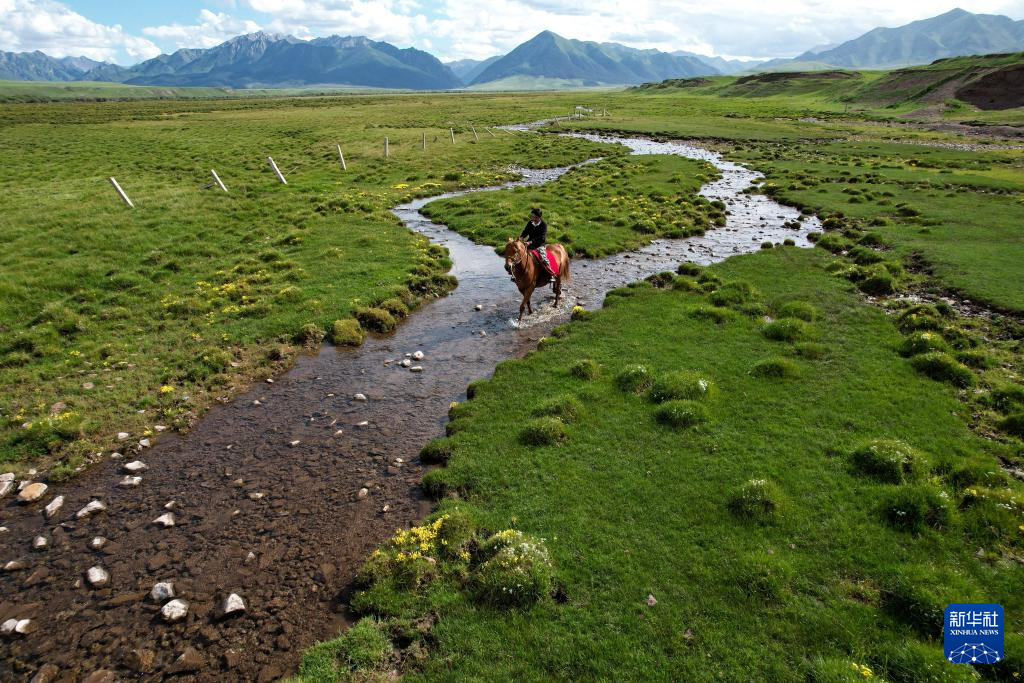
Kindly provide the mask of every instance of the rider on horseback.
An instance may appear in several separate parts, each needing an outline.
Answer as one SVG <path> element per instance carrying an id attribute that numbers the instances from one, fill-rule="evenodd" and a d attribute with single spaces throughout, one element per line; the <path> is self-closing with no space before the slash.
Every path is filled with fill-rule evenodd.
<path id="1" fill-rule="evenodd" d="M 530 216 L 526 225 L 520 235 L 520 238 L 526 243 L 528 250 L 536 250 L 542 262 L 545 269 L 549 274 L 553 274 L 550 264 L 546 262 L 547 257 L 545 245 L 548 226 L 542 217 L 542 213 L 541 209 L 535 207 L 530 209 Z M 511 268 L 506 264 L 506 269 L 511 275 Z M 512 281 L 516 281 L 513 276 Z"/>

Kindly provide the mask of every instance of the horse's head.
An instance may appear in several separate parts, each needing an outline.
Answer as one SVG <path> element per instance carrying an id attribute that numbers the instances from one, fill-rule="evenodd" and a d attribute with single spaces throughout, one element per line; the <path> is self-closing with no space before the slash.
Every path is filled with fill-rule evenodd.
<path id="1" fill-rule="evenodd" d="M 522 262 L 526 256 L 527 252 L 526 244 L 519 238 L 509 237 L 505 246 L 503 255 L 505 260 L 505 269 L 510 272 L 512 268 Z"/>

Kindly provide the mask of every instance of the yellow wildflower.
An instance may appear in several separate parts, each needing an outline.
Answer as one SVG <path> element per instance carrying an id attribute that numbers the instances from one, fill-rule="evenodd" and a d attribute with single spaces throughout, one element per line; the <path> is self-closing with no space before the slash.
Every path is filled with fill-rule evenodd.
<path id="1" fill-rule="evenodd" d="M 162 394 L 167 394 L 172 393 L 175 391 L 174 387 L 168 385 L 164 385 L 160 387 L 159 392 Z"/>

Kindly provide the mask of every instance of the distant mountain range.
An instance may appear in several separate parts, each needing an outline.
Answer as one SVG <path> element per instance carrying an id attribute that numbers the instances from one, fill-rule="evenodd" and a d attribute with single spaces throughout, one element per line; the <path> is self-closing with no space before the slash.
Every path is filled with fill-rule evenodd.
<path id="1" fill-rule="evenodd" d="M 428 53 L 412 48 L 403 49 L 363 37 L 329 37 L 310 40 L 261 32 L 236 37 L 210 49 L 183 49 L 127 67 L 97 62 L 84 57 L 55 59 L 41 52 L 21 53 L 0 52 L 0 80 L 101 81 L 153 86 L 280 87 L 346 85 L 402 89 L 500 89 L 557 88 L 628 84 L 755 71 L 892 68 L 925 63 L 949 56 L 1024 51 L 1024 23 L 1004 16 L 974 14 L 959 9 L 897 28 L 877 28 L 846 43 L 816 47 L 792 59 L 763 62 L 731 60 L 679 51 L 673 53 L 637 49 L 617 44 L 568 39 L 545 30 L 506 54 L 483 60 L 461 60 L 444 64 Z"/>
<path id="2" fill-rule="evenodd" d="M 757 70 L 780 70 L 818 68 L 880 69 L 895 68 L 929 63 L 941 58 L 960 56 L 1018 52 L 1024 50 L 1024 21 L 1015 21 L 1005 16 L 974 14 L 961 9 L 954 9 L 944 14 L 893 28 L 876 28 L 854 39 L 835 46 L 814 49 L 789 60 L 773 60 L 757 66 Z"/>

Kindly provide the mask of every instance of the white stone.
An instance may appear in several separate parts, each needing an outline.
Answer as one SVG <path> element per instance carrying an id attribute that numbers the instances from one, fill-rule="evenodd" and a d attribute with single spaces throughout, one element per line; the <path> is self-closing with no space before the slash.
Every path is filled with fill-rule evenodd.
<path id="1" fill-rule="evenodd" d="M 410 359 L 406 358 L 407 359 L 403 359 L 400 363 L 401 366 L 406 368 L 410 367 L 412 363 Z"/>
<path id="2" fill-rule="evenodd" d="M 367 397 L 363 394 L 362 393 L 358 393 L 354 395 L 354 400 L 359 401 L 367 401 Z"/>
<path id="3" fill-rule="evenodd" d="M 161 610 L 161 614 L 165 620 L 171 623 L 179 621 L 187 616 L 188 612 L 188 603 L 179 599 L 174 599 L 164 605 Z"/>
<path id="4" fill-rule="evenodd" d="M 119 459 L 123 458 L 123 454 L 119 452 L 112 452 L 110 456 L 111 459 Z"/>
<path id="5" fill-rule="evenodd" d="M 361 427 L 367 427 L 369 426 L 369 422 L 367 421 L 361 421 L 363 422 L 359 422 L 356 426 Z"/>
<path id="6" fill-rule="evenodd" d="M 254 501 L 258 501 L 262 499 L 265 495 L 265 494 L 261 492 L 253 492 L 248 494 L 249 498 Z"/>
<path id="7" fill-rule="evenodd" d="M 244 600 L 238 595 L 232 592 L 225 600 L 222 606 L 222 612 L 224 616 L 230 616 L 235 614 L 244 613 L 246 610 L 246 606 Z"/>
<path id="8" fill-rule="evenodd" d="M 369 493 L 368 489 L 364 487 L 360 489 L 358 493 L 358 497 L 362 499 L 367 497 Z"/>
<path id="9" fill-rule="evenodd" d="M 423 352 L 418 350 L 412 354 L 412 359 L 416 361 L 422 361 L 425 357 Z"/>
<path id="10" fill-rule="evenodd" d="M 273 384 L 274 382 L 275 381 L 271 378 L 267 378 L 266 381 L 267 384 Z"/>
<path id="11" fill-rule="evenodd" d="M 76 513 L 76 518 L 81 519 L 87 518 L 97 513 L 105 511 L 107 509 L 105 504 L 97 500 L 93 500 Z"/>
<path id="12" fill-rule="evenodd" d="M 142 477 L 138 476 L 125 475 L 123 479 L 118 483 L 118 486 L 123 487 L 135 487 L 139 486 L 142 482 Z"/>
<path id="13" fill-rule="evenodd" d="M 176 500 L 172 500 L 165 504 L 164 509 L 169 510 L 173 510 L 176 506 Z"/>
<path id="14" fill-rule="evenodd" d="M 53 518 L 60 510 L 64 503 L 64 496 L 61 495 L 54 498 L 44 509 L 44 513 L 47 518 Z"/>
<path id="15" fill-rule="evenodd" d="M 175 521 L 173 513 L 169 513 L 164 514 L 153 520 L 153 524 L 161 526 L 165 528 L 169 528 L 175 526 Z"/>
<path id="16" fill-rule="evenodd" d="M 90 542 L 91 548 L 98 550 L 102 549 L 106 545 L 108 541 L 105 537 L 98 536 L 93 538 Z"/>
<path id="17" fill-rule="evenodd" d="M 164 425 L 154 425 L 154 430 L 159 433 L 159 432 L 163 432 L 168 428 Z"/>
<path id="18" fill-rule="evenodd" d="M 27 568 L 27 563 L 21 560 L 11 560 L 6 563 L 3 568 L 6 571 L 18 571 Z"/>
<path id="19" fill-rule="evenodd" d="M 246 562 L 251 562 L 255 560 L 256 556 L 254 552 L 250 551 L 247 555 L 246 558 Z"/>
<path id="20" fill-rule="evenodd" d="M 20 620 L 11 618 L 0 624 L 0 631 L 3 635 L 24 634 L 29 633 L 29 627 L 31 623 L 31 619 L 22 619 Z"/>
<path id="21" fill-rule="evenodd" d="M 423 371 L 424 368 L 421 366 L 414 366 L 410 368 L 410 372 L 418 373 Z"/>
<path id="22" fill-rule="evenodd" d="M 95 588 L 100 588 L 105 586 L 109 583 L 110 577 L 108 572 L 100 566 L 95 566 L 88 569 L 86 573 L 86 580 Z"/>
<path id="23" fill-rule="evenodd" d="M 38 550 L 43 550 L 47 548 L 49 544 L 49 542 L 47 538 L 41 535 L 34 538 L 32 544 L 33 549 Z"/>
<path id="24" fill-rule="evenodd" d="M 345 432 L 341 429 L 338 429 L 334 434 L 334 436 L 340 436 Z"/>
<path id="25" fill-rule="evenodd" d="M 484 307 L 480 304 L 477 304 L 474 308 L 474 310 L 478 311 L 482 311 Z"/>
<path id="26" fill-rule="evenodd" d="M 150 593 L 150 597 L 154 602 L 163 603 L 174 598 L 176 594 L 172 582 L 158 582 L 153 587 Z"/>
<path id="27" fill-rule="evenodd" d="M 38 501 L 45 494 L 48 487 L 45 483 L 38 482 L 36 483 L 31 483 L 24 487 L 19 494 L 18 500 L 23 503 L 30 503 Z"/>
<path id="28" fill-rule="evenodd" d="M 16 478 L 14 472 L 9 472 L 0 474 L 0 482 L 13 482 Z"/>
<path id="29" fill-rule="evenodd" d="M 148 448 L 151 446 L 151 442 L 149 438 L 144 438 L 139 441 L 139 446 L 142 448 Z"/>
<path id="30" fill-rule="evenodd" d="M 119 432 L 117 435 L 117 440 L 120 441 L 124 441 L 130 438 L 130 434 L 126 432 Z"/>
<path id="31" fill-rule="evenodd" d="M 262 405 L 261 401 L 257 400 L 254 400 L 253 403 L 254 406 L 258 406 Z"/>
<path id="32" fill-rule="evenodd" d="M 148 466 L 144 462 L 137 460 L 130 462 L 123 465 L 122 468 L 129 473 L 134 474 L 148 469 Z"/>
<path id="33" fill-rule="evenodd" d="M 0 482 L 0 498 L 2 498 L 8 494 L 14 487 L 14 482 L 11 480 L 4 480 Z"/>
<path id="34" fill-rule="evenodd" d="M 300 444 L 302 442 L 299 440 L 294 440 L 288 443 L 292 447 L 294 447 Z"/>

